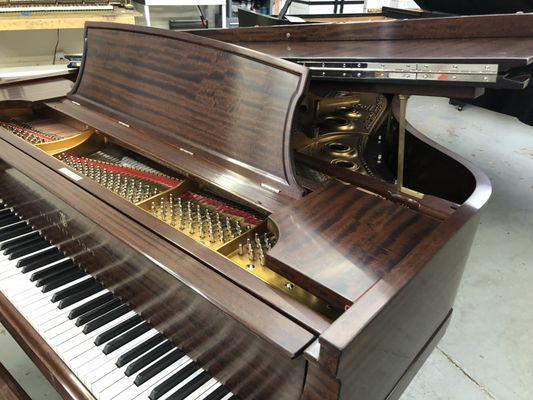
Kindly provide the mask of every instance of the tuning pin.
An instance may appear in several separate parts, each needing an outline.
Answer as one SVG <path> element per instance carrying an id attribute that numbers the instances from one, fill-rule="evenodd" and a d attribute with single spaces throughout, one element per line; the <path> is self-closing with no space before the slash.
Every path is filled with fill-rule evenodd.
<path id="1" fill-rule="evenodd" d="M 260 254 L 259 257 L 259 259 L 261 266 L 265 266 L 266 265 L 265 261 L 265 257 L 264 254 Z"/>
<path id="2" fill-rule="evenodd" d="M 155 203 L 156 202 L 152 201 L 150 207 L 151 214 L 155 216 L 156 214 L 156 208 Z"/>
<path id="3" fill-rule="evenodd" d="M 261 241 L 259 237 L 259 234 L 257 233 L 255 233 L 254 240 L 257 246 L 260 247 L 261 247 Z"/>
<path id="4" fill-rule="evenodd" d="M 237 236 L 240 236 L 242 234 L 242 230 L 239 222 L 238 219 L 235 223 L 236 230 Z"/>
<path id="5" fill-rule="evenodd" d="M 199 225 L 199 236 L 201 240 L 202 238 L 202 241 L 205 237 L 204 229 L 203 224 L 200 218 Z"/>
<path id="6" fill-rule="evenodd" d="M 247 238 L 247 243 L 246 243 L 248 255 L 250 261 L 254 261 L 254 253 L 253 246 L 252 246 L 250 238 Z"/>
<path id="7" fill-rule="evenodd" d="M 241 257 L 244 253 L 244 250 L 243 245 L 244 244 L 240 243 L 238 245 L 238 253 Z"/>

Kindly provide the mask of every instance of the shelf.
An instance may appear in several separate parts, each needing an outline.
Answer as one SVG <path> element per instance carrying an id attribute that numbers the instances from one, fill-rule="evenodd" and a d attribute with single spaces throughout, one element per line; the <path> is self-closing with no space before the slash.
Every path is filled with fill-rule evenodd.
<path id="1" fill-rule="evenodd" d="M 40 12 L 24 16 L 20 13 L 0 14 L 0 31 L 36 30 L 39 29 L 82 29 L 87 21 L 104 22 L 110 22 L 128 24 L 135 24 L 135 18 L 142 15 L 136 11 L 127 10 L 120 8 L 115 8 L 111 11 L 73 12 Z"/>

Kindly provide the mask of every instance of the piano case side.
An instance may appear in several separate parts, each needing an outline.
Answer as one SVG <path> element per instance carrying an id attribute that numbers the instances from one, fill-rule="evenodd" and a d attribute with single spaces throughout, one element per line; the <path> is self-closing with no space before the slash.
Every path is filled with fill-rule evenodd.
<path id="1" fill-rule="evenodd" d="M 125 142 L 128 138 L 114 132 L 117 125 L 142 131 L 143 139 L 136 145 L 149 154 L 157 147 L 172 148 L 172 154 L 162 161 L 215 185 L 239 193 L 239 187 L 245 182 L 254 186 L 254 195 L 248 195 L 247 201 L 261 205 L 263 199 L 274 193 L 291 198 L 300 198 L 302 190 L 296 180 L 290 155 L 290 135 L 294 112 L 308 82 L 307 69 L 292 63 L 232 45 L 188 34 L 127 25 L 90 23 L 85 30 L 86 44 L 83 63 L 76 84 L 68 96 L 76 105 L 97 111 L 116 120 L 105 133 Z M 214 174 L 206 166 L 214 164 L 220 173 Z"/>

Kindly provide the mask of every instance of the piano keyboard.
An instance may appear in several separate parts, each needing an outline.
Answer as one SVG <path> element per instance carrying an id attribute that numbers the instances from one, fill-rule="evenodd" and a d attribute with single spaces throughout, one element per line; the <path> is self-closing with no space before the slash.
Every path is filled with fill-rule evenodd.
<path id="1" fill-rule="evenodd" d="M 113 10 L 113 5 L 89 5 L 83 4 L 85 5 L 27 5 L 5 6 L 0 6 L 0 13 L 21 12 L 53 12 L 68 11 L 72 12 L 89 11 L 100 11 Z"/>
<path id="2" fill-rule="evenodd" d="M 148 323 L 119 298 L 115 296 L 41 235 L 0 201 L 0 290 L 12 303 L 98 400 L 129 400 L 134 399 L 167 400 L 237 400 L 236 396 Z"/>

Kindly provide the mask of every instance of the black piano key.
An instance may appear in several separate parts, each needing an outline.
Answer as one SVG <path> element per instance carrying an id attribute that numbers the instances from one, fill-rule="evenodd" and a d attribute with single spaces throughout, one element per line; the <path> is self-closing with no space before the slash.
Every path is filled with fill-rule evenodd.
<path id="1" fill-rule="evenodd" d="M 65 258 L 64 254 L 55 248 L 50 249 L 34 255 L 20 259 L 17 263 L 17 267 L 22 268 L 22 273 L 26 273 L 37 269 L 45 266 L 61 259 Z"/>
<path id="2" fill-rule="evenodd" d="M 113 299 L 113 293 L 108 292 L 88 302 L 73 309 L 69 313 L 68 318 L 73 319 L 103 304 L 104 304 Z"/>
<path id="3" fill-rule="evenodd" d="M 12 213 L 10 209 L 6 207 L 0 206 L 0 216 L 2 217 L 6 215 L 11 215 Z"/>
<path id="4" fill-rule="evenodd" d="M 12 248 L 28 242 L 30 242 L 36 239 L 37 238 L 41 238 L 40 233 L 36 231 L 32 233 L 25 236 L 21 238 L 15 238 L 4 242 L 0 244 L 0 250 L 4 251 L 8 251 Z"/>
<path id="5" fill-rule="evenodd" d="M 0 227 L 4 227 L 12 224 L 16 222 L 20 221 L 20 219 L 18 216 L 11 214 L 10 215 L 6 215 L 2 218 L 0 218 Z"/>
<path id="6" fill-rule="evenodd" d="M 50 242 L 46 240 L 41 241 L 33 243 L 33 244 L 27 246 L 21 247 L 21 248 L 14 251 L 10 254 L 8 258 L 12 260 L 16 259 L 51 246 Z"/>
<path id="7" fill-rule="evenodd" d="M 49 273 L 41 278 L 40 278 L 35 281 L 35 286 L 40 287 L 46 285 L 53 282 L 58 279 L 62 277 L 76 272 L 82 270 L 76 265 L 72 264 L 72 265 L 59 268 L 54 271 L 49 271 Z"/>
<path id="8" fill-rule="evenodd" d="M 175 347 L 171 342 L 167 341 L 166 342 L 151 350 L 138 359 L 133 362 L 126 368 L 125 373 L 126 376 L 130 376 L 145 367 L 152 362 L 163 355 L 171 350 Z"/>
<path id="9" fill-rule="evenodd" d="M 79 268 L 78 270 L 74 272 L 67 275 L 62 276 L 47 284 L 43 286 L 42 287 L 41 292 L 46 293 L 52 290 L 60 287 L 68 283 L 78 279 L 87 274 Z"/>
<path id="10" fill-rule="evenodd" d="M 185 355 L 185 353 L 179 349 L 176 349 L 171 352 L 154 363 L 145 369 L 136 376 L 134 383 L 137 387 L 141 385 L 175 362 L 177 361 Z"/>
<path id="11" fill-rule="evenodd" d="M 165 337 L 161 334 L 157 334 L 131 349 L 127 352 L 119 356 L 115 365 L 120 368 L 153 348 L 165 340 Z"/>
<path id="12" fill-rule="evenodd" d="M 107 343 L 106 344 L 103 349 L 103 353 L 107 355 L 118 349 L 128 343 L 145 333 L 151 329 L 151 325 L 145 322 L 133 328 Z"/>
<path id="13" fill-rule="evenodd" d="M 192 374 L 200 368 L 195 362 L 192 362 L 187 365 L 166 379 L 160 384 L 153 389 L 149 395 L 149 400 L 156 400 L 183 381 Z"/>
<path id="14" fill-rule="evenodd" d="M 65 269 L 69 269 L 73 267 L 78 267 L 70 260 L 66 260 L 55 264 L 49 267 L 44 268 L 30 275 L 30 281 L 35 281 L 52 275 L 59 271 L 64 271 Z"/>
<path id="15" fill-rule="evenodd" d="M 204 398 L 204 400 L 220 400 L 227 395 L 230 391 L 225 386 L 221 386 Z"/>
<path id="16" fill-rule="evenodd" d="M 14 243 L 6 248 L 5 247 L 4 254 L 6 255 L 10 255 L 18 251 L 32 246 L 39 243 L 45 243 L 50 246 L 49 242 L 47 241 L 38 234 L 38 232 L 32 232 L 26 236 L 19 239 L 18 243 Z M 37 235 L 34 234 L 37 233 Z"/>
<path id="17" fill-rule="evenodd" d="M 97 284 L 79 292 L 71 295 L 58 302 L 58 309 L 62 309 L 69 306 L 74 304 L 92 295 L 97 293 L 103 289 L 99 286 Z"/>
<path id="18" fill-rule="evenodd" d="M 139 324 L 143 321 L 140 315 L 136 315 L 122 322 L 106 331 L 101 333 L 95 338 L 94 343 L 97 347 L 113 339 L 132 328 Z"/>
<path id="19" fill-rule="evenodd" d="M 6 224 L 4 225 L 0 224 L 0 233 L 5 233 L 17 228 L 24 226 L 27 226 L 27 223 L 17 217 L 16 221 L 12 223 Z"/>
<path id="20" fill-rule="evenodd" d="M 189 382 L 186 385 L 179 389 L 168 397 L 167 400 L 183 400 L 211 379 L 211 377 L 208 373 L 204 371 Z"/>
<path id="21" fill-rule="evenodd" d="M 81 326 L 93 320 L 120 306 L 122 302 L 117 298 L 111 298 L 110 301 L 100 305 L 81 315 L 77 319 L 75 323 L 76 326 Z"/>
<path id="22" fill-rule="evenodd" d="M 80 292 L 94 286 L 100 288 L 102 288 L 101 284 L 96 281 L 97 280 L 85 273 L 84 274 L 91 278 L 89 278 L 69 287 L 59 291 L 53 294 L 51 298 L 51 302 L 55 303 L 72 295 Z"/>
<path id="23" fill-rule="evenodd" d="M 124 304 L 120 306 L 97 318 L 87 323 L 83 328 L 83 333 L 87 334 L 112 321 L 116 319 L 130 311 L 129 305 Z"/>
<path id="24" fill-rule="evenodd" d="M 18 225 L 12 229 L 6 229 L 6 231 L 4 231 L 0 232 L 0 241 L 3 241 L 11 239 L 26 233 L 32 232 L 32 228 L 28 225 L 24 223 L 23 225 Z"/>

